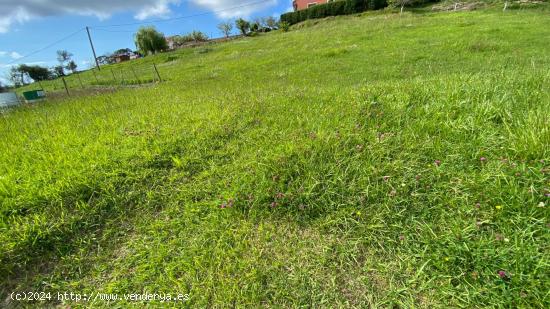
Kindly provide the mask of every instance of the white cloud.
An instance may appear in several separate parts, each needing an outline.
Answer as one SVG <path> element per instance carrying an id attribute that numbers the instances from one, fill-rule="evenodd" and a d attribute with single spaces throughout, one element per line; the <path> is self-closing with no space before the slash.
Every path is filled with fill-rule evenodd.
<path id="1" fill-rule="evenodd" d="M 10 57 L 15 60 L 16 60 L 24 57 L 20 54 L 14 51 L 10 53 Z"/>
<path id="2" fill-rule="evenodd" d="M 9 51 L 0 51 L 0 57 L 4 57 L 8 56 L 13 59 L 15 60 L 19 59 L 24 57 L 22 55 L 15 51 L 7 52 Z"/>
<path id="3" fill-rule="evenodd" d="M 216 14 L 219 18 L 223 19 L 239 17 L 249 17 L 253 12 L 258 11 L 277 4 L 277 0 L 266 0 L 260 3 L 256 3 L 259 1 L 247 0 L 193 0 L 193 2 L 199 6 L 206 8 L 212 11 L 217 11 Z"/>
<path id="4" fill-rule="evenodd" d="M 143 20 L 147 19 L 151 17 L 164 17 L 168 16 L 171 12 L 169 5 L 172 4 L 177 4 L 180 2 L 176 0 L 161 0 L 157 1 L 151 5 L 145 7 L 140 10 L 134 17 L 139 20 Z"/>
<path id="5" fill-rule="evenodd" d="M 0 19 L 0 33 L 4 33 L 8 32 L 10 26 L 15 23 L 22 23 L 29 20 L 30 16 L 24 8 L 13 4 L 10 5 L 11 0 L 7 0 L 8 4 L 0 3 Z"/>
<path id="6" fill-rule="evenodd" d="M 9 31 L 10 26 L 17 24 L 21 24 L 35 18 L 63 15 L 74 15 L 95 16 L 101 19 L 105 19 L 109 17 L 114 13 L 124 11 L 137 12 L 136 18 L 162 17 L 171 14 L 170 5 L 178 5 L 182 0 L 0 0 L 0 33 L 5 33 Z"/>
<path id="7" fill-rule="evenodd" d="M 253 1 L 255 0 L 0 0 L 0 33 L 7 33 L 13 24 L 22 24 L 33 19 L 43 17 L 63 15 L 74 15 L 95 16 L 102 20 L 110 17 L 113 13 L 126 11 L 135 13 L 134 17 L 139 20 L 144 20 L 155 17 L 168 17 L 172 13 L 171 8 L 178 5 L 183 2 L 188 2 L 211 11 L 216 11 L 216 16 L 223 19 L 237 17 L 246 17 L 256 11 L 261 10 L 276 4 L 278 0 L 266 0 L 260 3 L 253 3 L 261 0 Z"/>

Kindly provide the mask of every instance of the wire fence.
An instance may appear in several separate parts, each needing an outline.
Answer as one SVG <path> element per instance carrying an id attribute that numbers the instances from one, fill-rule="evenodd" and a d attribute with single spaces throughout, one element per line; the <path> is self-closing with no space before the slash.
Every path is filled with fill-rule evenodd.
<path id="1" fill-rule="evenodd" d="M 99 69 L 95 68 L 86 71 L 78 72 L 45 82 L 41 82 L 37 85 L 49 95 L 58 96 L 62 94 L 69 96 L 73 93 L 91 89 L 99 90 L 104 89 L 110 89 L 128 86 L 136 86 L 153 83 L 162 82 L 163 80 L 158 67 L 155 63 L 141 64 L 137 65 L 124 63 L 124 65 L 104 66 Z"/>

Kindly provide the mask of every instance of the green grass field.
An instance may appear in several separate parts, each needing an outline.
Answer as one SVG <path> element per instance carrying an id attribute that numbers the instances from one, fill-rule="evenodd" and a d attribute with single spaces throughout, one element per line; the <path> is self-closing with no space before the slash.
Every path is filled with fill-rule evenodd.
<path id="1" fill-rule="evenodd" d="M 429 308 L 472 307 L 548 308 L 550 301 L 549 233 L 550 169 L 550 11 L 547 6 L 503 12 L 499 9 L 467 12 L 390 14 L 384 11 L 295 24 L 289 33 L 277 32 L 197 49 L 188 49 L 141 59 L 143 65 L 154 61 L 167 82 L 95 95 L 56 99 L 3 112 L 0 125 L 0 306 L 132 307 L 143 304 L 155 307 L 422 307 Z M 17 302 L 9 299 L 13 291 L 100 293 L 187 293 L 190 299 L 182 303 L 111 301 Z M 46 90 L 54 90 L 58 81 L 45 83 Z M 82 73 L 85 84 L 92 80 L 91 72 Z M 128 62 L 114 68 L 130 69 Z"/>

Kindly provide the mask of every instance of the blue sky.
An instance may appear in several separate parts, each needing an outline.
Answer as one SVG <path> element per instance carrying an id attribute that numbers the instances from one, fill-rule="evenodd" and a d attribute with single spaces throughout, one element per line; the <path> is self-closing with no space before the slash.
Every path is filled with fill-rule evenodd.
<path id="1" fill-rule="evenodd" d="M 195 30 L 202 31 L 211 37 L 218 37 L 222 35 L 216 27 L 221 21 L 233 20 L 239 17 L 251 19 L 258 17 L 277 16 L 291 9 L 291 0 L 39 0 L 0 0 L 0 82 L 7 83 L 6 76 L 10 66 L 22 63 L 50 66 L 56 65 L 56 50 L 65 49 L 71 52 L 80 69 L 88 68 L 93 61 L 93 57 L 85 30 L 81 31 L 59 43 L 48 46 L 87 26 L 91 27 L 91 33 L 98 56 L 122 48 L 135 49 L 133 34 L 141 25 L 136 23 L 154 26 L 166 35 L 182 34 Z M 115 26 L 122 24 L 133 24 L 135 25 Z"/>

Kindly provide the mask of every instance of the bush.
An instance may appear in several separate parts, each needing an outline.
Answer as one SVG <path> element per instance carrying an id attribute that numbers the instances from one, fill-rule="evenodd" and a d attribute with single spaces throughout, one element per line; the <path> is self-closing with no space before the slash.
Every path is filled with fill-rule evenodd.
<path id="1" fill-rule="evenodd" d="M 387 6 L 386 0 L 343 0 L 339 1 L 335 1 L 324 4 L 319 4 L 303 10 L 282 14 L 280 18 L 281 22 L 286 22 L 291 25 L 310 19 L 322 18 L 330 16 L 334 16 L 358 13 L 368 10 L 375 10 L 383 8 Z"/>
<path id="2" fill-rule="evenodd" d="M 281 21 L 280 23 L 279 21 L 279 29 L 280 29 L 284 32 L 288 32 L 290 27 L 290 24 L 289 23 L 285 21 Z"/>

